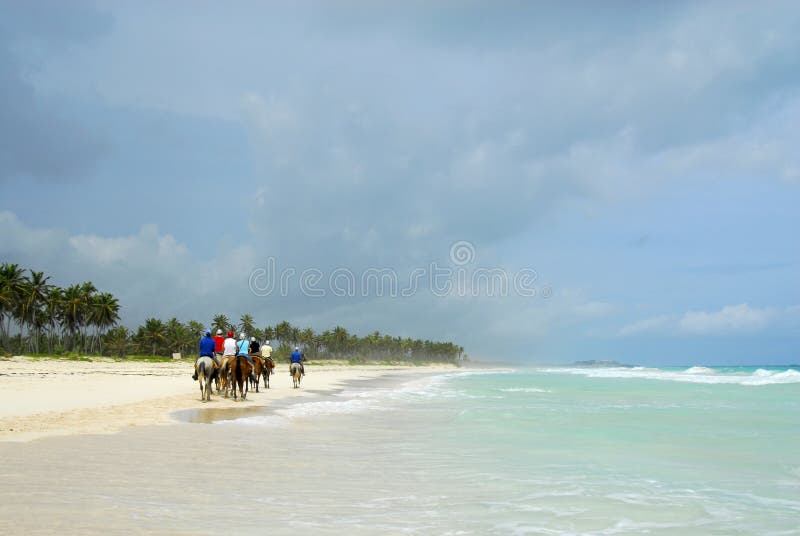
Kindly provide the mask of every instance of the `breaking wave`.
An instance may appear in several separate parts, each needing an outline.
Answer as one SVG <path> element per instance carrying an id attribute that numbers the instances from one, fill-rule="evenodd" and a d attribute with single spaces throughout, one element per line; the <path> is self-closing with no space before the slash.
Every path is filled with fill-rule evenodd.
<path id="1" fill-rule="evenodd" d="M 754 371 L 721 371 L 716 369 L 700 366 L 694 366 L 684 370 L 667 370 L 655 368 L 637 367 L 632 368 L 624 367 L 598 368 L 562 367 L 539 369 L 543 372 L 581 375 L 593 378 L 619 378 L 656 380 L 708 384 L 733 384 L 747 386 L 763 386 L 767 385 L 800 383 L 800 372 L 794 369 L 776 370 L 758 369 Z"/>

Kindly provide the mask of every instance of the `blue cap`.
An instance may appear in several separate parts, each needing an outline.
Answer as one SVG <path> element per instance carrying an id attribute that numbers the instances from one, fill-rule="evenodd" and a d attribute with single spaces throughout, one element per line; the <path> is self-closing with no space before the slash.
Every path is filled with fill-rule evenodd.
<path id="1" fill-rule="evenodd" d="M 211 335 L 211 331 L 210 329 L 206 329 L 205 331 L 205 335 Z"/>

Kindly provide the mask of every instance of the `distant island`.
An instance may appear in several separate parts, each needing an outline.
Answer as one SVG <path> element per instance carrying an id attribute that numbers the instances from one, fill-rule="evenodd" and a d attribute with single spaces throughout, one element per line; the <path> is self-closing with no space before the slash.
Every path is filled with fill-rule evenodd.
<path id="1" fill-rule="evenodd" d="M 635 365 L 626 364 L 611 360 L 586 360 L 584 361 L 578 361 L 574 362 L 574 366 L 595 367 L 622 367 L 631 368 Z"/>

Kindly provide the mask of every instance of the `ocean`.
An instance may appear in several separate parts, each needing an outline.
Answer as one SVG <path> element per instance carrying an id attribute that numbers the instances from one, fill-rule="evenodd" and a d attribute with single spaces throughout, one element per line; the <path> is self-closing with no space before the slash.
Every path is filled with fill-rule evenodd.
<path id="1" fill-rule="evenodd" d="M 182 416 L 186 424 L 135 429 L 112 435 L 47 439 L 20 446 L 1 445 L 0 532 L 218 534 L 223 532 L 288 534 L 749 535 L 800 535 L 800 372 L 797 367 L 586 368 L 570 367 L 536 367 L 513 370 L 472 371 L 423 376 L 404 384 L 395 379 L 351 383 L 340 392 L 311 401 L 225 415 L 197 412 Z"/>

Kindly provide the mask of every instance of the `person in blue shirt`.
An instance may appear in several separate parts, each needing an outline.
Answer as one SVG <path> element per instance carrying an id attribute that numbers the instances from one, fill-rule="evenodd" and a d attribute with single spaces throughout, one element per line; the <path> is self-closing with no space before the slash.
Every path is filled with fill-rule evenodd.
<path id="1" fill-rule="evenodd" d="M 297 363 L 301 366 L 301 375 L 304 375 L 304 366 L 303 361 L 305 360 L 303 354 L 300 352 L 298 347 L 295 347 L 291 355 L 291 363 Z M 290 376 L 291 374 L 291 364 L 290 365 Z"/>
<path id="2" fill-rule="evenodd" d="M 239 339 L 237 343 L 237 357 L 242 356 L 246 358 L 250 364 L 254 366 L 254 361 L 250 356 L 249 349 L 249 345 L 250 341 L 246 337 L 245 333 L 241 333 Z"/>
<path id="3" fill-rule="evenodd" d="M 215 354 L 216 345 L 214 340 L 211 336 L 211 330 L 205 330 L 205 336 L 199 341 L 199 357 L 208 356 L 214 361 L 217 367 L 219 367 L 219 362 Z M 196 371 L 197 359 L 195 365 L 195 372 L 192 378 L 197 381 L 197 369 Z"/>

